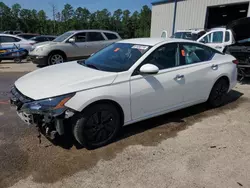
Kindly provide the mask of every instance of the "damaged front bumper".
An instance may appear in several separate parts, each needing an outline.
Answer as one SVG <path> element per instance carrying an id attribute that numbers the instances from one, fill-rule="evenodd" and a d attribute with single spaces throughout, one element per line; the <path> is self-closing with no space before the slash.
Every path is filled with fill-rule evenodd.
<path id="1" fill-rule="evenodd" d="M 52 139 L 55 137 L 55 134 L 63 135 L 65 133 L 64 128 L 64 122 L 75 114 L 74 110 L 67 108 L 64 104 L 74 96 L 74 94 L 69 94 L 50 98 L 41 100 L 34 100 L 29 98 L 24 95 L 14 86 L 11 90 L 10 104 L 16 108 L 18 116 L 23 120 L 26 124 L 31 125 L 35 124 L 37 126 L 42 130 L 42 132 Z"/>

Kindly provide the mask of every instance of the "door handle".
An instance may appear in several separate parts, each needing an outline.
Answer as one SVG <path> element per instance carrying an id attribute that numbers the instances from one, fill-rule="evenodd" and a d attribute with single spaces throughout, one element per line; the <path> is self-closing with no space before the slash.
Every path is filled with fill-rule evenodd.
<path id="1" fill-rule="evenodd" d="M 184 78 L 184 75 L 178 75 L 180 74 L 176 75 L 175 79 L 178 80 L 180 80 Z"/>
<path id="2" fill-rule="evenodd" d="M 217 70 L 218 69 L 218 65 L 213 65 L 210 67 L 214 70 Z"/>

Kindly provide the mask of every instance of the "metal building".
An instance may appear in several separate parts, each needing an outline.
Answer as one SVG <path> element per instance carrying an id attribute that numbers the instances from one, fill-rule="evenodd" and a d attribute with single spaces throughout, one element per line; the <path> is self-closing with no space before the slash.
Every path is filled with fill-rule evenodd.
<path id="1" fill-rule="evenodd" d="M 244 17 L 250 16 L 250 11 L 249 6 L 250 0 L 177 0 L 176 7 L 175 30 L 181 29 L 204 28 L 211 28 L 215 27 L 224 26 L 228 23 L 234 20 Z M 173 24 L 175 9 L 175 0 L 157 0 L 152 3 L 152 9 L 151 32 L 151 37 L 159 37 L 164 29 L 168 32 L 168 36 L 172 35 Z"/>

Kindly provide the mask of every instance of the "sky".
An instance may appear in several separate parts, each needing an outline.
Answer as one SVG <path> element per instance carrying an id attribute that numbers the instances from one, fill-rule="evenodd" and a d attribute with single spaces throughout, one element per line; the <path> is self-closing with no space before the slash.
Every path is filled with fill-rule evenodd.
<path id="1" fill-rule="evenodd" d="M 72 4 L 73 8 L 81 7 L 85 7 L 91 11 L 92 12 L 98 10 L 100 10 L 106 8 L 111 12 L 120 8 L 121 9 L 127 9 L 131 11 L 129 12 L 134 12 L 135 10 L 139 11 L 142 7 L 143 5 L 147 5 L 151 8 L 151 3 L 155 1 L 156 0 L 2 0 L 7 6 L 11 7 L 13 4 L 18 3 L 22 6 L 22 8 L 30 9 L 43 10 L 47 13 L 48 17 L 51 18 L 52 16 L 52 9 L 50 4 L 54 4 L 56 7 L 57 11 L 61 11 L 66 3 Z"/>

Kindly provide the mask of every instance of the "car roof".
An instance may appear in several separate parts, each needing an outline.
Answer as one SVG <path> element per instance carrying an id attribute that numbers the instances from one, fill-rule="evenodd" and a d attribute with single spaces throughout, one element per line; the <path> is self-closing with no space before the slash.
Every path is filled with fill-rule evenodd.
<path id="1" fill-rule="evenodd" d="M 12 37 L 21 38 L 16 35 L 8 34 L 7 34 L 1 33 L 0 36 L 7 36 Z"/>
<path id="2" fill-rule="evenodd" d="M 166 42 L 164 43 L 180 42 L 189 42 L 191 41 L 183 39 L 167 38 L 135 38 L 133 39 L 128 39 L 119 41 L 116 43 L 126 43 L 142 45 L 154 46 L 160 43 Z M 193 41 L 191 42 L 196 43 L 197 42 Z"/>
<path id="3" fill-rule="evenodd" d="M 104 32 L 117 34 L 117 32 L 106 30 L 99 30 L 95 29 L 92 29 L 88 30 L 73 30 L 68 32 L 74 32 L 76 33 L 81 32 Z"/>

